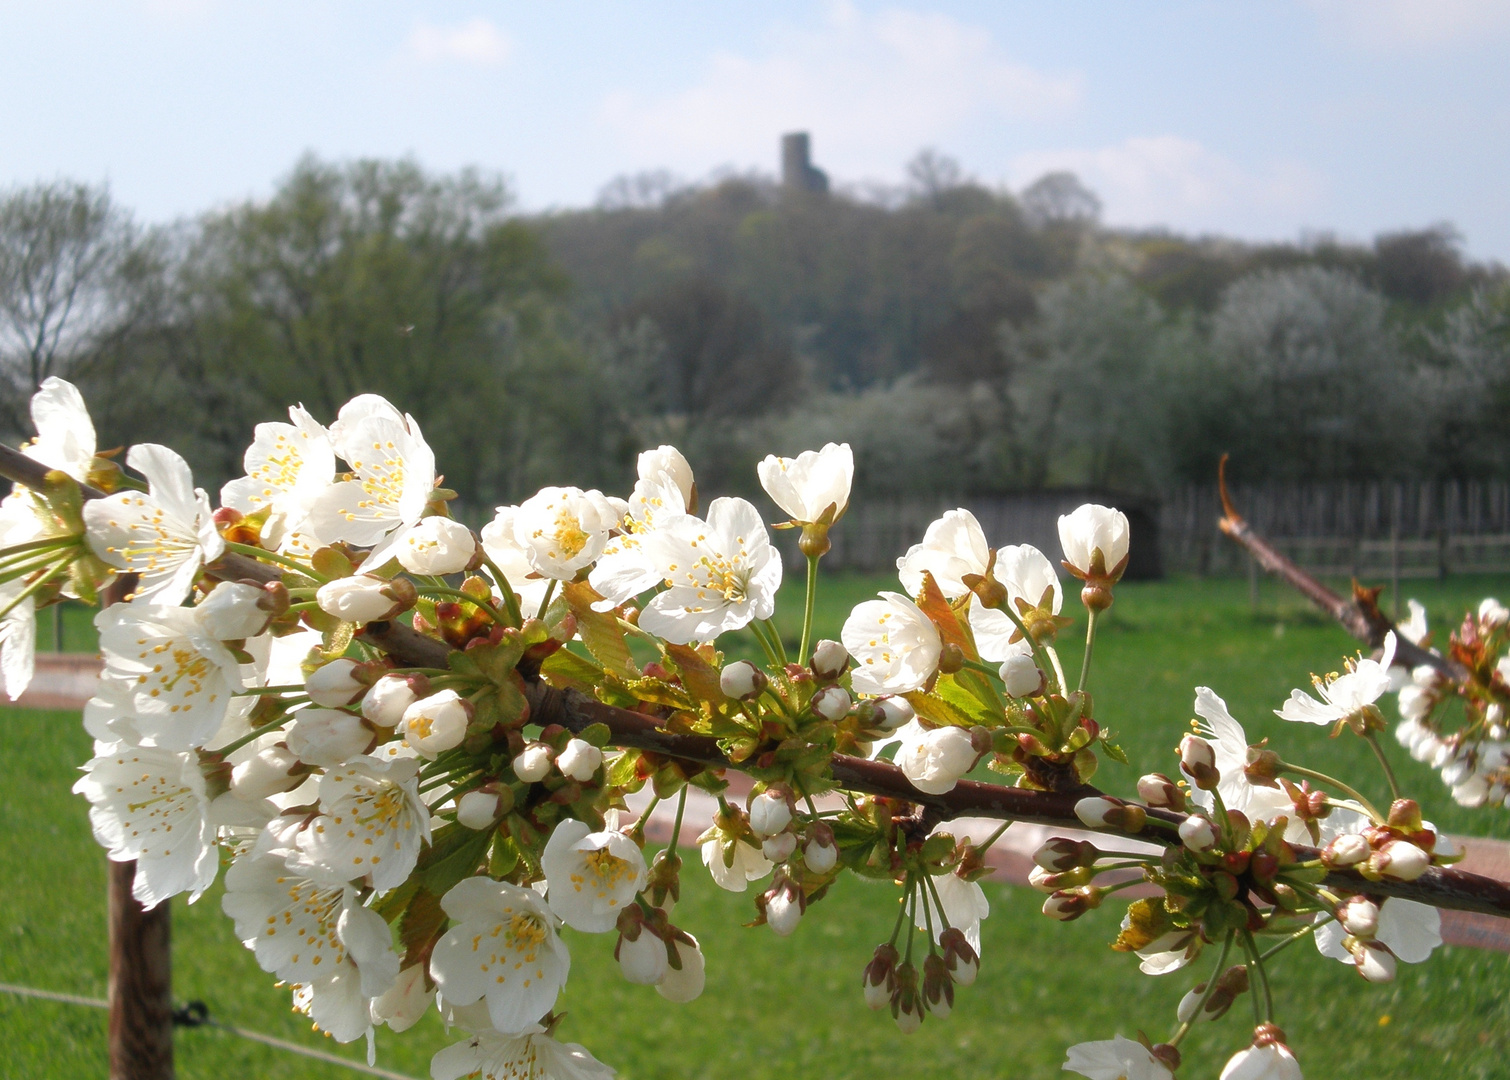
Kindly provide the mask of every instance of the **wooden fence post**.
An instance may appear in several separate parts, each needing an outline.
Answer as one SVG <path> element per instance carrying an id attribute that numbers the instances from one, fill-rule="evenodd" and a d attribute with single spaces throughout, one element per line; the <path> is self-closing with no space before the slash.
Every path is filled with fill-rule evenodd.
<path id="1" fill-rule="evenodd" d="M 148 911 L 132 895 L 136 866 L 134 862 L 108 862 L 108 1051 L 110 1080 L 174 1080 L 171 968 L 171 902 L 164 900 Z M 102 593 L 103 606 L 127 599 L 137 586 L 136 575 L 121 575 Z"/>

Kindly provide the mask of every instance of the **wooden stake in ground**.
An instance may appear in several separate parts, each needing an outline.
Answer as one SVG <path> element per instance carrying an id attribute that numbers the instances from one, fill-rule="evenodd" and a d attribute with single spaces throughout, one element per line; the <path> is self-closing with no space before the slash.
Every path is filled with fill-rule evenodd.
<path id="1" fill-rule="evenodd" d="M 170 931 L 171 903 L 164 900 L 148 911 L 131 894 L 137 865 L 133 862 L 109 862 L 107 895 L 109 946 L 108 990 L 109 1014 L 108 1041 L 110 1080 L 170 1080 L 174 1077 Z M 136 588 L 136 575 L 122 575 L 106 589 L 101 601 L 106 605 L 124 600 Z"/>

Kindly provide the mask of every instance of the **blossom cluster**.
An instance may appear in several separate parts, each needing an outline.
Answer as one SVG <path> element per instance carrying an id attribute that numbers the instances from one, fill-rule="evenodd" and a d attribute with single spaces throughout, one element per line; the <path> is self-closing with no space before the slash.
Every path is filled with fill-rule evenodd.
<path id="1" fill-rule="evenodd" d="M 1254 746 L 1211 690 L 1197 690 L 1198 731 L 1180 741 L 1181 777 L 1143 776 L 1134 801 L 1086 792 L 1103 756 L 1121 762 L 1087 687 L 1095 629 L 1128 563 L 1131 535 L 1125 514 L 1089 504 L 1060 519 L 1061 560 L 1028 545 L 993 546 L 969 510 L 947 511 L 897 561 L 898 588 L 856 605 L 835 641 L 812 639 L 817 567 L 849 502 L 855 465 L 848 445 L 763 460 L 757 472 L 778 520 L 740 497 L 701 501 L 690 463 L 670 445 L 643 452 L 628 496 L 549 486 L 473 529 L 455 518 L 418 422 L 378 396 L 357 396 L 326 426 L 301 407 L 257 429 L 241 476 L 212 501 L 172 449 L 136 444 L 120 466 L 100 454 L 78 390 L 50 379 L 32 403 L 38 438 L 23 450 L 45 469 L 0 506 L 0 671 L 13 698 L 30 678 L 36 606 L 64 598 L 113 599 L 95 618 L 105 667 L 83 720 L 96 745 L 77 786 L 110 859 L 135 862 L 134 895 L 144 906 L 205 893 L 225 864 L 223 908 L 262 968 L 292 988 L 294 1006 L 342 1043 L 407 1029 L 432 1009 L 466 1036 L 434 1057 L 432 1077 L 611 1076 L 585 1048 L 555 1038 L 571 957 L 561 927 L 604 937 L 625 979 L 680 1004 L 703 992 L 706 962 L 697 937 L 673 921 L 683 866 L 675 847 L 693 786 L 718 803 L 699 840 L 702 865 L 721 889 L 753 893 L 754 923 L 789 936 L 844 872 L 894 883 L 902 910 L 861 976 L 863 999 L 907 1032 L 948 1015 L 979 972 L 989 847 L 950 833 L 940 802 L 981 768 L 1028 792 L 1081 794 L 1074 811 L 1087 829 L 1162 845 L 1160 856 L 1063 836 L 1041 849 L 1033 876 L 1048 916 L 1070 922 L 1134 880 L 1157 884 L 1162 898 L 1133 902 L 1115 947 L 1162 976 L 1217 948 L 1217 969 L 1181 1004 L 1177 1034 L 1159 1045 L 1122 1039 L 1073 1047 L 1066 1066 L 1090 1077 L 1171 1076 L 1185 1031 L 1267 980 L 1265 958 L 1300 937 L 1377 982 L 1438 944 L 1435 909 L 1336 884 L 1335 870 L 1365 883 L 1413 880 L 1453 855 L 1406 797 L 1380 812 L 1345 784 Z M 1281 717 L 1374 735 L 1393 645 L 1286 702 Z M 1270 1004 L 1223 1077 L 1299 1076 Z M 784 562 L 769 529 L 797 529 L 809 572 L 800 635 L 786 636 L 774 621 Z M 1067 626 L 1061 569 L 1079 583 L 1088 626 L 1084 661 L 1072 686 L 1055 644 Z M 651 852 L 634 797 L 676 805 L 672 844 Z M 901 776 L 892 789 L 838 781 L 840 759 Z M 735 771 L 752 781 L 738 798 L 728 780 Z M 1480 618 L 1477 641 L 1503 644 Z"/>

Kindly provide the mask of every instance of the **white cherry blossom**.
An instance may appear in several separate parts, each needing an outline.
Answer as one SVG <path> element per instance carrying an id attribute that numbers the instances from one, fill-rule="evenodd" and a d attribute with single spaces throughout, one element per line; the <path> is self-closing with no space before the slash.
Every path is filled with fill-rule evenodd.
<path id="1" fill-rule="evenodd" d="M 774 502 L 797 524 L 817 523 L 827 515 L 830 523 L 843 515 L 848 505 L 854 473 L 853 453 L 848 443 L 838 444 L 830 442 L 818 451 L 805 451 L 793 459 L 769 455 L 758 464 L 757 472 L 761 485 Z"/>
<path id="2" fill-rule="evenodd" d="M 958 599 L 971 591 L 962 579 L 965 574 L 985 574 L 990 558 L 990 550 L 979 522 L 969 510 L 961 508 L 947 512 L 928 526 L 922 542 L 911 547 L 896 563 L 901 583 L 910 595 L 917 596 L 923 588 L 923 572 L 930 572 L 946 599 Z"/>
<path id="3" fill-rule="evenodd" d="M 732 840 L 724 831 L 715 828 L 704 834 L 701 844 L 701 858 L 718 887 L 733 892 L 744 892 L 750 881 L 758 880 L 771 872 L 773 864 L 765 857 L 760 848 L 753 845 L 744 836 Z"/>
<path id="4" fill-rule="evenodd" d="M 1085 577 L 1097 573 L 1120 575 L 1119 567 L 1129 555 L 1130 529 L 1127 517 L 1121 511 L 1096 504 L 1084 504 L 1068 515 L 1061 516 L 1058 521 L 1058 529 L 1065 560 L 1076 576 Z M 1101 560 L 1100 570 L 1095 569 L 1098 554 Z"/>
<path id="5" fill-rule="evenodd" d="M 781 560 L 755 507 L 741 498 L 719 498 L 710 504 L 706 521 L 687 515 L 671 515 L 646 537 L 646 549 L 664 576 L 667 588 L 651 600 L 640 614 L 640 627 L 673 643 L 704 642 L 772 615 L 782 574 Z"/>
<path id="6" fill-rule="evenodd" d="M 364 755 L 326 773 L 319 782 L 320 814 L 298 834 L 298 849 L 312 862 L 343 879 L 370 877 L 373 887 L 381 891 L 399 886 L 414 869 L 420 850 L 430 839 L 430 813 L 417 794 L 418 759 L 406 758 L 384 761 Z"/>
<path id="7" fill-rule="evenodd" d="M 30 401 L 30 414 L 37 433 L 34 440 L 22 447 L 22 452 L 51 469 L 60 470 L 80 482 L 85 481 L 91 468 L 96 451 L 96 431 L 82 396 L 74 385 L 56 376 L 48 376 Z"/>
<path id="8" fill-rule="evenodd" d="M 928 931 L 930 916 L 934 939 L 938 941 L 947 929 L 952 928 L 960 930 L 976 954 L 980 954 L 980 927 L 982 920 L 989 916 L 990 906 L 983 889 L 977 882 L 968 881 L 953 873 L 930 876 L 933 889 L 923 888 L 919 894 L 924 901 L 914 913 L 914 921 L 920 931 Z M 937 902 L 933 891 L 937 890 Z"/>
<path id="9" fill-rule="evenodd" d="M 620 912 L 646 884 L 647 869 L 641 850 L 628 836 L 614 829 L 593 832 L 586 823 L 568 818 L 557 825 L 543 851 L 541 863 L 548 885 L 548 901 L 552 911 L 568 926 L 587 933 L 603 933 L 613 928 Z"/>
<path id="10" fill-rule="evenodd" d="M 570 581 L 580 569 L 594 562 L 604 550 L 611 530 L 618 527 L 623 513 L 597 491 L 585 491 L 572 487 L 546 487 L 520 505 L 513 517 L 515 539 L 536 572 L 547 578 Z"/>
<path id="11" fill-rule="evenodd" d="M 1303 1080 L 1301 1069 L 1292 1052 L 1283 1043 L 1267 1043 L 1262 1046 L 1250 1046 L 1234 1055 L 1225 1065 L 1218 1080 Z"/>
<path id="12" fill-rule="evenodd" d="M 677 490 L 684 510 L 692 504 L 695 485 L 693 471 L 685 456 L 674 446 L 663 444 L 655 449 L 641 452 L 637 459 L 637 476 L 639 481 L 654 484 L 668 480 Z"/>
<path id="13" fill-rule="evenodd" d="M 314 499 L 304 528 L 322 543 L 341 541 L 373 549 L 359 570 L 376 570 L 393 557 L 408 530 L 419 523 L 436 482 L 434 455 L 414 419 L 375 402 L 358 399 L 364 406 L 353 410 L 354 401 L 344 408 L 330 435 L 336 452 L 350 466 L 353 478 L 332 484 Z"/>
<path id="14" fill-rule="evenodd" d="M 500 1032 L 514 1034 L 527 1032 L 552 1008 L 569 971 L 570 957 L 556 930 L 557 918 L 534 891 L 483 877 L 471 877 L 456 884 L 440 901 L 453 925 L 435 946 L 430 963 L 431 974 L 445 1000 L 461 1007 L 485 1000 L 492 1025 Z"/>
<path id="15" fill-rule="evenodd" d="M 515 518 L 519 511 L 517 506 L 496 507 L 494 519 L 481 530 L 480 536 L 484 553 L 505 577 L 518 599 L 524 617 L 534 616 L 539 610 L 553 581 L 540 574 L 531 563 L 528 550 L 516 539 Z"/>
<path id="16" fill-rule="evenodd" d="M 857 663 L 851 674 L 854 691 L 871 695 L 904 694 L 921 688 L 937 669 L 942 643 L 935 626 L 910 598 L 897 593 L 883 592 L 879 600 L 865 601 L 855 607 L 845 622 L 841 632 L 842 643 Z"/>
<path id="17" fill-rule="evenodd" d="M 606 599 L 593 603 L 594 610 L 607 611 L 660 584 L 666 575 L 646 548 L 646 535 L 654 531 L 658 523 L 687 513 L 684 495 L 669 476 L 651 476 L 638 482 L 628 504 L 628 510 L 621 524 L 622 533 L 609 540 L 589 577 L 589 584 Z"/>
<path id="18" fill-rule="evenodd" d="M 1077 1073 L 1092 1080 L 1172 1080 L 1173 1075 L 1167 1065 L 1160 1061 L 1141 1043 L 1117 1035 L 1113 1040 L 1080 1043 L 1069 1048 L 1063 1070 Z"/>
<path id="19" fill-rule="evenodd" d="M 475 1033 L 469 1039 L 438 1051 L 431 1060 L 431 1080 L 611 1080 L 615 1071 L 598 1061 L 581 1044 L 560 1042 L 548 1036 L 538 1024 L 514 1036 L 488 1030 Z"/>
<path id="20" fill-rule="evenodd" d="M 126 464 L 148 480 L 148 492 L 126 491 L 86 502 L 83 509 L 88 542 L 94 553 L 107 564 L 141 576 L 133 598 L 176 605 L 187 597 L 202 566 L 223 554 L 224 542 L 216 531 L 208 498 L 202 490 L 194 488 L 192 474 L 185 460 L 169 448 L 154 444 L 135 444 L 127 454 Z"/>
<path id="21" fill-rule="evenodd" d="M 335 456 L 329 432 L 299 404 L 288 409 L 291 423 L 271 422 L 256 425 L 253 444 L 246 450 L 243 463 L 246 475 L 225 484 L 221 491 L 221 505 L 249 515 L 268 508 L 269 516 L 262 530 L 263 539 L 276 546 L 287 536 L 302 528 L 315 502 L 332 485 L 335 475 Z"/>
<path id="22" fill-rule="evenodd" d="M 404 532 L 396 547 L 396 556 L 401 566 L 411 574 L 432 575 L 444 575 L 457 573 L 465 569 L 471 561 L 476 549 L 476 541 L 468 527 L 448 517 L 430 516 Z"/>
<path id="23" fill-rule="evenodd" d="M 1397 959 L 1406 963 L 1421 963 L 1428 959 L 1432 951 L 1442 944 L 1440 910 L 1432 906 L 1398 898 L 1389 898 L 1378 903 L 1377 925 L 1372 938 L 1387 947 Z M 1335 920 L 1322 915 L 1317 918 L 1318 926 L 1313 936 L 1319 953 L 1343 962 L 1352 963 L 1356 960 L 1343 943 L 1347 931 Z"/>
<path id="24" fill-rule="evenodd" d="M 1393 661 L 1396 645 L 1395 633 L 1391 632 L 1385 636 L 1382 655 L 1378 662 L 1368 657 L 1349 662 L 1348 669 L 1344 674 L 1324 678 L 1313 676 L 1317 697 L 1313 697 L 1296 688 L 1290 698 L 1275 714 L 1284 719 L 1320 725 L 1331 724 L 1345 719 L 1357 712 L 1374 704 L 1390 687 L 1389 669 Z"/>
<path id="25" fill-rule="evenodd" d="M 235 693 L 243 687 L 239 663 L 221 643 L 205 631 L 194 609 L 136 602 L 103 608 L 95 617 L 104 661 L 100 687 L 113 684 L 117 691 L 108 699 L 128 707 L 136 737 L 169 750 L 186 750 L 202 746 L 222 728 Z"/>
<path id="26" fill-rule="evenodd" d="M 979 756 L 968 731 L 958 727 L 925 728 L 915 719 L 895 733 L 900 744 L 894 760 L 915 788 L 929 794 L 942 794 L 954 788 L 958 782 L 973 766 Z"/>
<path id="27" fill-rule="evenodd" d="M 209 797 L 196 754 L 135 745 L 96 743 L 96 756 L 84 766 L 84 775 L 72 788 L 91 802 L 90 819 L 95 837 L 113 862 L 136 861 L 132 895 L 146 908 L 186 891 L 192 903 L 213 883 L 218 867 L 215 825 L 211 822 Z"/>

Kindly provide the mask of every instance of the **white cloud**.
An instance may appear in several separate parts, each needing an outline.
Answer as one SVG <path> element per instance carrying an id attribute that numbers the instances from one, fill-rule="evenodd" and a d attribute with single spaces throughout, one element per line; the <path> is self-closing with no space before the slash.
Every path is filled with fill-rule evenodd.
<path id="1" fill-rule="evenodd" d="M 1078 103 L 1082 89 L 1077 75 L 1047 75 L 1008 58 L 986 30 L 962 23 L 946 15 L 896 10 L 862 13 L 846 2 L 833 6 L 817 28 L 779 30 L 765 51 L 716 52 L 699 84 L 661 98 L 647 99 L 627 90 L 612 93 L 604 103 L 604 121 L 645 160 L 695 173 L 721 163 L 773 163 L 778 134 L 796 129 L 813 131 L 818 162 L 844 177 L 892 174 L 921 146 L 941 142 L 968 124 L 1061 118 Z"/>
<path id="2" fill-rule="evenodd" d="M 1234 230 L 1267 233 L 1293 231 L 1319 203 L 1325 187 L 1322 178 L 1304 163 L 1278 160 L 1253 173 L 1193 140 L 1173 135 L 1134 137 L 1104 148 L 1034 151 L 1015 156 L 1010 173 L 1020 186 L 1049 171 L 1066 169 L 1074 172 L 1102 198 L 1108 223 L 1141 226 L 1159 224 L 1187 230 Z"/>
<path id="3" fill-rule="evenodd" d="M 1323 21 L 1358 45 L 1388 51 L 1407 51 L 1480 43 L 1504 35 L 1510 28 L 1510 4 L 1502 0 L 1310 0 L 1310 6 L 1320 14 Z"/>
<path id="4" fill-rule="evenodd" d="M 463 23 L 444 26 L 422 21 L 415 26 L 406 42 L 406 48 L 412 56 L 426 63 L 454 61 L 478 65 L 490 65 L 502 63 L 511 55 L 513 45 L 508 36 L 487 19 L 479 17 Z"/>

